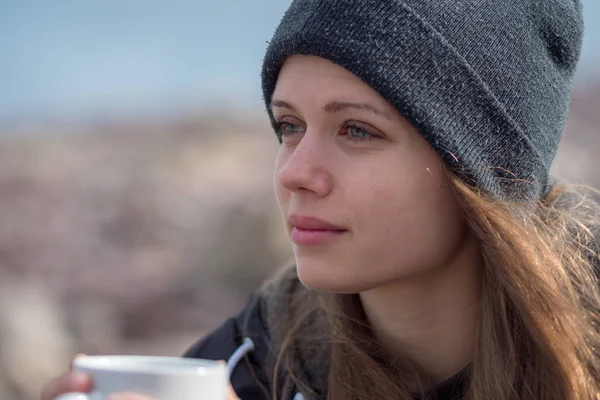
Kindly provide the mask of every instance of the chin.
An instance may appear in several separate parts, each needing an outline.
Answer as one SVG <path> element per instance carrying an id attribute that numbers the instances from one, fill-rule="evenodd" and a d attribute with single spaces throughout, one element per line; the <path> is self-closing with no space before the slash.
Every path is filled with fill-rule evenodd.
<path id="1" fill-rule="evenodd" d="M 341 293 L 345 294 L 358 293 L 378 287 L 380 283 L 373 281 L 372 278 L 356 272 L 359 270 L 351 265 L 341 262 L 332 263 L 328 261 L 305 257 L 296 257 L 297 274 L 300 281 L 304 286 L 311 290 L 334 293 Z"/>

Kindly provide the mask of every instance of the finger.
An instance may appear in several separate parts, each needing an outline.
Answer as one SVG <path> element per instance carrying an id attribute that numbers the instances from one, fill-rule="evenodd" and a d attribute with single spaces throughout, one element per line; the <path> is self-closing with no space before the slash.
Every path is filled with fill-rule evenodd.
<path id="1" fill-rule="evenodd" d="M 53 400 L 60 395 L 71 392 L 82 392 L 86 393 L 90 391 L 92 385 L 91 378 L 86 374 L 78 372 L 71 372 L 56 379 L 48 384 L 43 390 L 41 394 L 41 400 Z"/>
<path id="2" fill-rule="evenodd" d="M 235 392 L 231 385 L 228 386 L 227 400 L 240 400 L 236 393 Z"/>
<path id="3" fill-rule="evenodd" d="M 75 360 L 81 357 L 85 357 L 87 355 L 82 353 L 77 353 L 72 359 L 70 363 L 69 368 L 70 371 L 73 370 Z"/>
<path id="4" fill-rule="evenodd" d="M 107 400 L 155 400 L 147 396 L 135 393 L 111 393 L 107 398 Z"/>

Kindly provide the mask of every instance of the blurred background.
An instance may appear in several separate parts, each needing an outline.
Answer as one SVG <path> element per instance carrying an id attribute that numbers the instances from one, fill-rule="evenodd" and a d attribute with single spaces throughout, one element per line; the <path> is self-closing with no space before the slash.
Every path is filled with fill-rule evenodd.
<path id="1" fill-rule="evenodd" d="M 271 186 L 272 163 L 278 146 L 261 104 L 259 73 L 264 49 L 289 0 L 171 0 L 92 0 L 84 1 L 0 0 L 0 395 L 3 400 L 36 400 L 43 383 L 65 370 L 74 352 L 177 355 L 242 307 L 248 294 L 291 255 L 277 213 Z M 554 167 L 556 175 L 600 187 L 600 1 L 585 0 L 586 38 L 566 133 Z"/>

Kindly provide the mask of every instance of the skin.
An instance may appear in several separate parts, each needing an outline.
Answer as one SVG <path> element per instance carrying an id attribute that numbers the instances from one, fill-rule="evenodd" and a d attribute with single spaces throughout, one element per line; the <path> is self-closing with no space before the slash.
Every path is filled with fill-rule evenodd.
<path id="1" fill-rule="evenodd" d="M 390 352 L 409 357 L 427 370 L 434 383 L 454 375 L 469 362 L 473 350 L 478 301 L 481 287 L 481 264 L 478 245 L 467 229 L 458 203 L 449 186 L 440 157 L 403 116 L 374 90 L 348 71 L 321 58 L 309 56 L 293 56 L 288 59 L 282 68 L 273 98 L 272 110 L 276 120 L 281 123 L 282 141 L 275 167 L 275 189 L 280 210 L 292 244 L 300 279 L 304 285 L 315 290 L 359 294 L 366 314 L 377 337 Z M 298 245 L 292 241 L 293 226 L 289 219 L 292 214 L 316 217 L 344 229 L 342 233 L 320 244 Z M 41 400 L 51 400 L 66 392 L 88 392 L 93 384 L 87 376 L 72 371 L 45 386 Z M 139 394 L 113 394 L 112 400 L 149 400 Z M 238 398 L 230 387 L 230 399 Z"/>
<path id="2" fill-rule="evenodd" d="M 367 316 L 378 338 L 391 352 L 409 357 L 423 366 L 435 382 L 448 378 L 468 363 L 473 350 L 478 302 L 481 284 L 481 266 L 478 245 L 467 228 L 459 204 L 448 183 L 445 169 L 439 155 L 406 119 L 376 91 L 345 69 L 319 57 L 299 55 L 288 58 L 282 67 L 272 101 L 274 119 L 281 124 L 282 144 L 278 153 L 275 170 L 275 186 L 278 203 L 292 244 L 300 280 L 306 286 L 315 290 L 359 294 Z M 322 243 L 307 245 L 294 243 L 293 225 L 289 217 L 295 214 L 317 217 L 347 231 Z"/>
<path id="3" fill-rule="evenodd" d="M 53 400 L 63 394 L 72 392 L 87 393 L 91 391 L 93 383 L 90 377 L 86 374 L 79 372 L 73 370 L 73 363 L 72 361 L 68 372 L 60 377 L 52 381 L 43 388 L 41 395 L 41 400 Z M 106 400 L 154 400 L 146 396 L 135 393 L 113 393 L 108 396 Z M 229 385 L 227 400 L 239 400 L 232 387 Z M 84 357 L 84 354 L 78 354 L 73 358 Z"/>

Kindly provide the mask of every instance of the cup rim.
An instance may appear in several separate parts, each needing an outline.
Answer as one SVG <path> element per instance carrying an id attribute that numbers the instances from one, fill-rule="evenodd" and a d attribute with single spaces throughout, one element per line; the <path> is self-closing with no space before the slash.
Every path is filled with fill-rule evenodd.
<path id="1" fill-rule="evenodd" d="M 94 371 L 102 371 L 119 372 L 163 375 L 167 374 L 178 375 L 217 375 L 223 373 L 226 369 L 226 364 L 222 361 L 178 357 L 158 356 L 114 355 L 99 355 L 95 356 L 85 356 L 77 357 L 73 363 L 75 369 L 79 368 Z"/>

